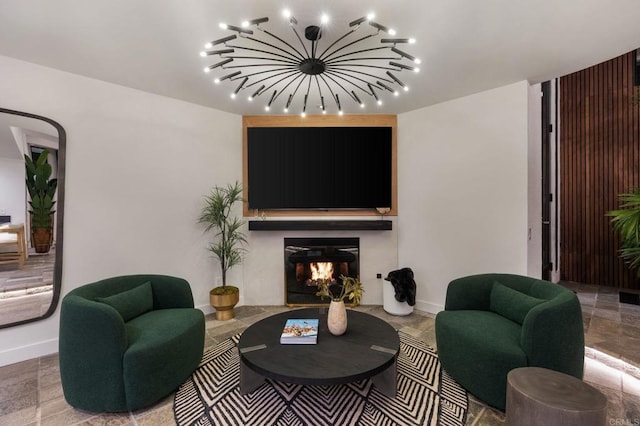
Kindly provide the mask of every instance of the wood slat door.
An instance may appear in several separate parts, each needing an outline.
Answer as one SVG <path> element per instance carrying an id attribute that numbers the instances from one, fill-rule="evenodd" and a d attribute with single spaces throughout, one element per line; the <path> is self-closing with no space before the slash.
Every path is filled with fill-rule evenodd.
<path id="1" fill-rule="evenodd" d="M 560 169 L 561 279 L 622 288 L 640 288 L 640 281 L 635 272 L 629 270 L 619 255 L 619 239 L 613 232 L 609 217 L 605 216 L 606 212 L 619 207 L 618 194 L 629 191 L 640 185 L 639 155 L 640 149 L 639 123 L 640 119 L 640 106 L 633 99 L 636 89 L 633 84 L 634 51 L 614 59 L 581 71 L 560 78 Z"/>

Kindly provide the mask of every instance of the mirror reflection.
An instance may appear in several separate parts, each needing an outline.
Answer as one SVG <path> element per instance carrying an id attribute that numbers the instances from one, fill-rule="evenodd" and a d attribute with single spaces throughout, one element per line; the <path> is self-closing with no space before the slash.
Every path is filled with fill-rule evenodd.
<path id="1" fill-rule="evenodd" d="M 59 296 L 62 261 L 62 224 L 64 184 L 65 133 L 61 126 L 53 120 L 28 113 L 0 108 L 0 328 L 31 322 L 50 316 L 55 310 Z"/>

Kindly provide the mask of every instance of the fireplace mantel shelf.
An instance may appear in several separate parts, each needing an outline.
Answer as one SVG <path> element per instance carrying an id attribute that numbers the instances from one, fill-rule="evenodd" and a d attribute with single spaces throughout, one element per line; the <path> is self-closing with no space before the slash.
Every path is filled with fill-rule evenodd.
<path id="1" fill-rule="evenodd" d="M 297 230 L 307 231 L 342 230 L 355 231 L 362 230 L 383 231 L 392 230 L 392 220 L 252 220 L 248 222 L 249 231 L 299 231 Z"/>

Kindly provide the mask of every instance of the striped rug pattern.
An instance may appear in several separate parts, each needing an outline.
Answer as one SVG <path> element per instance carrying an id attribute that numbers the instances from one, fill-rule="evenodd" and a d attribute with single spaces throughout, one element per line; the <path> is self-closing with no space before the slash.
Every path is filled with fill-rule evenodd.
<path id="1" fill-rule="evenodd" d="M 374 425 L 378 426 L 395 425 L 465 425 L 468 406 L 468 396 L 465 390 L 441 368 L 436 352 L 425 343 L 403 332 L 399 332 L 401 342 L 397 373 L 397 396 L 391 399 L 379 392 L 369 379 L 344 385 L 326 386 L 305 386 L 284 383 L 270 380 L 250 394 L 242 396 L 239 392 L 239 358 L 237 348 L 240 335 L 236 335 L 220 343 L 205 353 L 200 366 L 194 373 L 177 391 L 174 400 L 174 412 L 176 421 L 179 426 L 257 425 L 299 426 L 308 425 Z"/>

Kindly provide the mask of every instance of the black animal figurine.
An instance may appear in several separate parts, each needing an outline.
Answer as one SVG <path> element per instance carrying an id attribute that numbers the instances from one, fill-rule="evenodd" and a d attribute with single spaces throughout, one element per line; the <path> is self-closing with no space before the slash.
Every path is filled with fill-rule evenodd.
<path id="1" fill-rule="evenodd" d="M 385 280 L 391 282 L 395 291 L 395 299 L 399 302 L 406 302 L 411 306 L 415 306 L 416 282 L 415 284 L 413 271 L 407 267 L 389 272 Z"/>

